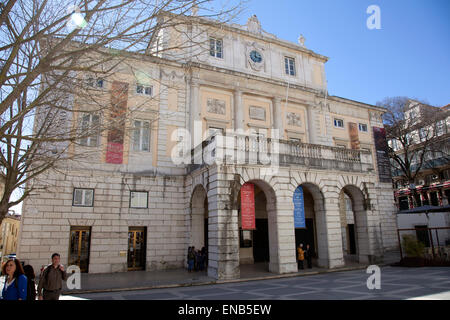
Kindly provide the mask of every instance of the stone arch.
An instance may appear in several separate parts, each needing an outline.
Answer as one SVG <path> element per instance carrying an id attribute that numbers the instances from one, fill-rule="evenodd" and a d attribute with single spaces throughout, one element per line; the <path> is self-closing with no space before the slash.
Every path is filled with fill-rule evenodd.
<path id="1" fill-rule="evenodd" d="M 243 175 L 239 175 L 239 182 L 236 183 L 236 196 L 233 200 L 237 202 L 233 204 L 234 209 L 239 207 L 238 199 L 239 199 L 240 188 L 246 183 L 253 183 L 260 189 L 263 191 L 266 201 L 266 210 L 268 222 L 269 252 L 269 271 L 278 273 L 279 269 L 278 263 L 279 263 L 278 241 L 277 216 L 277 199 L 275 190 L 271 183 L 273 180 L 266 181 L 255 175 L 246 175 L 244 179 Z"/>
<path id="2" fill-rule="evenodd" d="M 369 231 L 367 211 L 366 204 L 366 197 L 363 190 L 356 185 L 351 184 L 347 184 L 340 189 L 340 197 L 344 194 L 348 196 L 351 200 L 353 214 L 354 220 L 354 226 L 356 246 L 356 253 L 357 259 L 359 263 L 369 263 L 370 250 Z"/>
<path id="3" fill-rule="evenodd" d="M 195 246 L 196 249 L 201 249 L 202 247 L 207 245 L 208 239 L 208 233 L 205 228 L 205 219 L 207 222 L 208 216 L 208 201 L 207 194 L 206 190 L 202 184 L 199 184 L 194 187 L 191 195 L 190 204 L 190 231 L 189 246 Z"/>
<path id="4" fill-rule="evenodd" d="M 326 216 L 325 199 L 323 194 L 322 189 L 319 184 L 317 184 L 318 181 L 311 182 L 305 181 L 295 181 L 295 183 L 290 185 L 293 186 L 291 199 L 292 198 L 295 190 L 299 185 L 308 193 L 312 196 L 313 204 L 313 215 L 314 213 L 313 227 L 315 247 L 314 250 L 318 259 L 317 260 L 317 264 L 322 267 L 328 267 L 328 236 L 327 231 Z"/>

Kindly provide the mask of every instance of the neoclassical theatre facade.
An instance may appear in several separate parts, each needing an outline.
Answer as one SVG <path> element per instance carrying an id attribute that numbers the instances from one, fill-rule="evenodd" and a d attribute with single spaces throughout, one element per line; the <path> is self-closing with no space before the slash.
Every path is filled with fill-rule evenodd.
<path id="1" fill-rule="evenodd" d="M 48 263 L 52 252 L 60 252 L 63 264 L 79 266 L 82 272 L 96 273 L 125 272 L 136 270 L 156 270 L 185 267 L 188 246 L 208 249 L 207 275 L 220 279 L 239 278 L 241 264 L 262 263 L 273 273 L 297 272 L 296 246 L 301 243 L 310 245 L 315 255 L 313 265 L 333 269 L 349 262 L 377 263 L 386 251 L 397 248 L 395 204 L 383 146 L 382 108 L 327 94 L 324 65 L 328 58 L 307 49 L 302 36 L 297 43 L 281 40 L 263 30 L 257 18 L 253 15 L 246 25 L 218 25 L 197 17 L 190 17 L 184 32 L 197 34 L 197 41 L 206 44 L 206 49 L 189 58 L 183 50 L 162 50 L 183 38 L 179 30 L 169 29 L 160 32 L 153 54 L 129 56 L 126 64 L 120 65 L 111 77 L 93 82 L 106 101 L 117 99 L 114 88 L 122 87 L 121 106 L 126 110 L 135 110 L 115 135 L 114 148 L 108 132 L 84 139 L 66 151 L 86 156 L 63 164 L 44 174 L 36 183 L 46 184 L 46 191 L 37 191 L 24 201 L 18 256 L 38 269 Z M 240 189 L 246 182 L 254 185 L 256 230 L 242 230 Z M 295 229 L 293 194 L 300 185 L 303 189 L 305 228 Z M 102 120 L 102 116 L 75 114 L 87 126 Z M 87 101 L 73 97 L 73 108 Z"/>

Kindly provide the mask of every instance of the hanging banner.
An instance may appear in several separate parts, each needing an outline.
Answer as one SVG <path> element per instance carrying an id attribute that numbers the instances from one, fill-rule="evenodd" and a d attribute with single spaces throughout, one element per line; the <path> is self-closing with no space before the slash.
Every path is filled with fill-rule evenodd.
<path id="1" fill-rule="evenodd" d="M 294 210 L 294 224 L 295 228 L 306 228 L 305 220 L 304 199 L 303 188 L 300 186 L 298 186 L 295 191 L 293 196 Z"/>
<path id="2" fill-rule="evenodd" d="M 255 201 L 254 188 L 254 184 L 250 183 L 245 183 L 241 188 L 241 224 L 243 230 L 252 230 L 256 229 L 255 214 Z"/>
<path id="3" fill-rule="evenodd" d="M 360 149 L 360 144 L 358 130 L 358 126 L 356 123 L 350 122 L 349 123 L 349 135 L 350 137 L 351 149 Z"/>
<path id="4" fill-rule="evenodd" d="M 388 152 L 388 147 L 386 137 L 386 132 L 384 128 L 377 127 L 373 127 L 373 131 L 376 151 L 376 155 L 378 172 L 380 182 L 392 182 L 391 173 L 391 169 L 389 157 Z"/>

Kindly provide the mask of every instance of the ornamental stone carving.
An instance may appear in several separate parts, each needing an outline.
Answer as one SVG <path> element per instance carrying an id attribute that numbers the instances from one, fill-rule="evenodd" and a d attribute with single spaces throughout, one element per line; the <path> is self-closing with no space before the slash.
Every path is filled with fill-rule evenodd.
<path id="1" fill-rule="evenodd" d="M 207 103 L 207 112 L 221 115 L 225 115 L 226 113 L 226 105 L 225 101 L 217 99 L 208 98 Z"/>
<path id="2" fill-rule="evenodd" d="M 289 126 L 293 126 L 300 127 L 302 126 L 301 120 L 301 116 L 300 115 L 293 112 L 288 112 L 286 115 L 287 123 Z"/>

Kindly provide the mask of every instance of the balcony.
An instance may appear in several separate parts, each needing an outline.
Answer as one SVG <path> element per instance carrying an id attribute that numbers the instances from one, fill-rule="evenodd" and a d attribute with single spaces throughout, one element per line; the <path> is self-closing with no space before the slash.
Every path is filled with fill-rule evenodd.
<path id="1" fill-rule="evenodd" d="M 368 172 L 374 170 L 372 154 L 370 151 L 349 149 L 322 145 L 310 144 L 279 139 L 266 138 L 258 136 L 234 134 L 225 136 L 219 134 L 215 134 L 191 150 L 189 172 L 206 165 L 218 164 L 239 165 L 264 165 L 270 167 L 287 167 L 298 166 L 324 170 L 337 170 L 349 172 Z"/>

